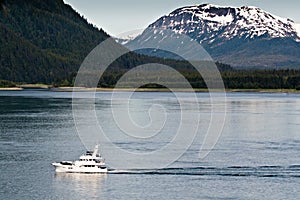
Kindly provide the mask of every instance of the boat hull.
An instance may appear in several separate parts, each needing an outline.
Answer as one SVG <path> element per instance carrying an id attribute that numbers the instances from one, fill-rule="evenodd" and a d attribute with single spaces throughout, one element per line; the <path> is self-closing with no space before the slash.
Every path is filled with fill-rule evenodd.
<path id="1" fill-rule="evenodd" d="M 52 163 L 53 166 L 55 166 L 55 171 L 58 173 L 107 173 L 108 171 L 109 170 L 105 167 L 106 168 L 96 167 L 86 167 L 71 165 L 63 165 L 60 163 Z"/>

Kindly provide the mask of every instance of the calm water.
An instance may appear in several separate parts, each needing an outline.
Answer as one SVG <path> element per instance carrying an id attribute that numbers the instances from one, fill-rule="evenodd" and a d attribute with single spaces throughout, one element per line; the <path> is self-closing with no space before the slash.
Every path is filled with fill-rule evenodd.
<path id="1" fill-rule="evenodd" d="M 72 112 L 72 94 L 41 91 L 1 92 L 0 93 L 0 163 L 1 176 L 0 183 L 0 199 L 130 199 L 159 199 L 163 200 L 176 199 L 300 199 L 300 94 L 277 94 L 239 93 L 227 94 L 227 117 L 223 132 L 216 146 L 208 156 L 203 159 L 198 159 L 199 147 L 203 137 L 201 130 L 194 143 L 180 159 L 165 169 L 153 171 L 149 170 L 113 169 L 106 175 L 72 174 L 55 174 L 51 162 L 56 161 L 77 159 L 85 150 L 76 132 Z M 143 151 L 163 146 L 170 138 L 178 121 L 171 117 L 180 111 L 178 103 L 173 95 L 169 93 L 135 93 L 132 105 L 133 118 L 141 124 L 146 124 L 147 116 L 143 115 L 150 105 L 159 101 L 171 119 L 165 125 L 165 137 L 161 136 L 149 142 L 143 140 L 133 141 L 126 137 L 118 137 L 119 130 L 112 125 L 112 120 L 109 116 L 111 93 L 97 93 L 96 105 L 98 120 L 110 125 L 105 131 L 111 131 L 111 139 L 116 144 L 125 149 L 135 151 Z M 205 93 L 200 93 L 196 95 L 199 99 L 201 114 L 201 128 L 205 126 L 210 115 L 209 104 L 209 95 Z M 191 109 L 191 120 L 195 110 Z M 190 94 L 186 93 L 187 100 Z"/>

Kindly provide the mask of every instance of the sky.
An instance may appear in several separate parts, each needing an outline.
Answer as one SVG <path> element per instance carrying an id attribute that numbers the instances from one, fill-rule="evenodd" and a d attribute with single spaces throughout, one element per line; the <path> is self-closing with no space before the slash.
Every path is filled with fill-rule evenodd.
<path id="1" fill-rule="evenodd" d="M 117 36 L 124 33 L 138 29 L 143 29 L 155 21 L 162 16 L 167 14 L 180 7 L 198 4 L 208 3 L 216 5 L 241 7 L 239 6 L 255 6 L 278 16 L 291 19 L 300 24 L 300 0 L 229 0 L 225 1 L 217 0 L 205 0 L 207 1 L 199 0 L 64 0 L 65 3 L 70 5 L 90 22 L 102 29 L 112 36 Z"/>

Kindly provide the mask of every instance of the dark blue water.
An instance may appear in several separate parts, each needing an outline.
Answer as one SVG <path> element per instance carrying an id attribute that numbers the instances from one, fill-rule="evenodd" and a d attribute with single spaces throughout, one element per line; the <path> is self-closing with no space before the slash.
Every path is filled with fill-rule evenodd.
<path id="1" fill-rule="evenodd" d="M 0 168 L 1 172 L 0 187 L 0 199 L 163 199 L 300 199 L 300 94 L 228 93 L 226 102 L 227 110 L 226 122 L 221 136 L 217 144 L 207 157 L 199 159 L 199 146 L 203 140 L 203 136 L 201 131 L 191 147 L 177 161 L 166 168 L 158 170 L 148 169 L 111 169 L 107 175 L 75 174 L 56 174 L 50 162 L 65 160 L 74 160 L 86 150 L 77 133 L 73 118 L 71 93 L 40 91 L 28 91 L 12 92 L 2 91 L 0 95 Z M 172 116 L 179 112 L 178 104 L 174 96 L 169 93 L 136 93 L 132 104 L 133 118 L 140 123 L 147 121 L 147 116 L 142 115 L 145 110 L 159 99 L 159 104 L 165 107 L 168 115 Z M 135 151 L 144 151 L 159 148 L 165 144 L 170 135 L 149 141 L 133 141 L 125 137 L 118 137 L 118 129 L 110 125 L 111 138 L 116 144 L 125 149 Z M 109 117 L 111 93 L 96 93 L 96 107 L 98 119 L 108 124 L 114 123 Z M 201 112 L 202 116 L 201 127 L 205 127 L 209 114 L 209 95 L 204 92 L 197 95 L 201 104 Z M 165 131 L 171 134 L 177 121 L 171 117 L 171 121 L 165 124 Z M 193 109 L 191 109 L 191 118 L 193 118 Z M 191 94 L 185 93 L 187 98 Z M 110 158 L 106 158 L 108 165 Z"/>

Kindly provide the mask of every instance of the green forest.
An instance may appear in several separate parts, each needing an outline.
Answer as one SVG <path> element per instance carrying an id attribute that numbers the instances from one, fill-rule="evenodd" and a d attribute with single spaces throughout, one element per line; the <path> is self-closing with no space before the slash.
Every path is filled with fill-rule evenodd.
<path id="1" fill-rule="evenodd" d="M 285 70 L 245 70 L 227 69 L 223 70 L 219 67 L 222 78 L 226 89 L 293 89 L 300 90 L 300 70 L 287 69 Z M 179 69 L 178 71 L 187 79 L 193 88 L 207 88 L 206 84 L 201 76 L 196 70 L 190 69 Z M 110 72 L 108 70 L 104 75 L 100 81 L 98 87 L 114 87 L 116 83 L 125 72 L 118 71 L 114 71 Z M 150 84 L 145 87 L 161 87 L 160 85 Z"/>
<path id="2" fill-rule="evenodd" d="M 221 71 L 221 75 L 223 79 L 224 83 L 226 89 L 293 89 L 300 90 L 300 70 L 292 70 L 286 69 L 288 70 L 229 70 Z M 106 72 L 104 76 L 100 79 L 98 87 L 113 88 L 117 82 L 125 72 L 125 70 Z M 206 85 L 200 74 L 195 73 L 193 70 L 183 70 L 181 73 L 185 76 L 192 86 L 194 88 L 206 88 Z M 75 77 L 71 78 L 62 80 L 60 82 L 53 84 L 53 87 L 66 87 L 73 86 L 74 81 Z M 0 87 L 16 87 L 17 85 L 24 84 L 24 82 L 20 83 L 4 80 L 0 80 Z M 150 84 L 144 87 L 148 88 L 152 88 L 163 87 L 155 84 Z"/>

